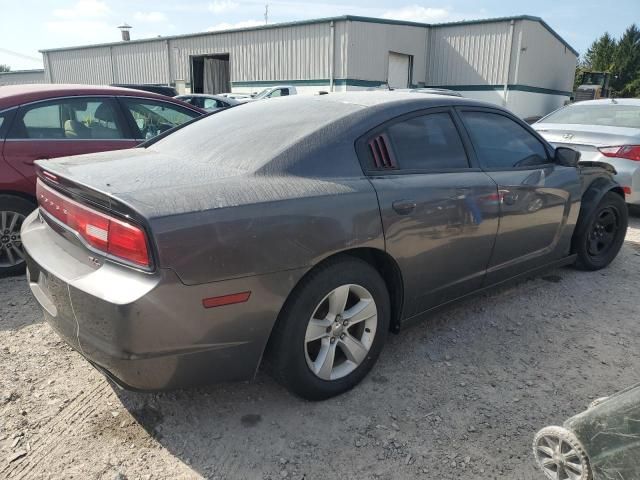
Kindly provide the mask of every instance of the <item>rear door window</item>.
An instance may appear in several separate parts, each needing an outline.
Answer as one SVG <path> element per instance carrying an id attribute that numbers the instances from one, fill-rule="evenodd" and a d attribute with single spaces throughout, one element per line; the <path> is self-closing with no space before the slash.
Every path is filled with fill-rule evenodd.
<path id="1" fill-rule="evenodd" d="M 125 107 L 126 112 L 131 116 L 131 120 L 137 132 L 136 138 L 144 139 L 148 140 L 168 130 L 184 123 L 201 115 L 197 112 L 193 111 L 175 104 L 153 100 L 130 98 L 123 98 L 122 101 Z"/>
<path id="2" fill-rule="evenodd" d="M 550 162 L 546 149 L 540 140 L 515 121 L 505 115 L 483 111 L 462 111 L 461 113 L 481 166 L 486 169 L 493 169 L 498 170 L 529 167 L 546 164 Z"/>
<path id="3" fill-rule="evenodd" d="M 467 168 L 469 167 L 467 156 L 461 139 L 457 129 L 449 113 L 444 112 L 416 116 L 394 123 L 386 128 L 386 133 L 396 158 L 398 168 L 402 170 L 419 171 L 432 171 Z"/>
<path id="4" fill-rule="evenodd" d="M 83 98 L 70 98 L 38 103 L 21 107 L 19 111 L 7 138 L 14 139 L 66 139 L 77 140 L 100 139 L 124 139 L 125 137 L 122 121 L 114 103 L 111 99 Z"/>

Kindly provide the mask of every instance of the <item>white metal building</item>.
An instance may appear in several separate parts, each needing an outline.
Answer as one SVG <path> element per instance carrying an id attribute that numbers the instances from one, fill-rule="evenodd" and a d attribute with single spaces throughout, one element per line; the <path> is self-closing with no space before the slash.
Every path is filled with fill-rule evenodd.
<path id="1" fill-rule="evenodd" d="M 42 51 L 47 81 L 53 83 L 109 84 L 116 83 L 152 83 L 184 86 L 191 91 L 217 93 L 222 91 L 251 92 L 276 84 L 294 84 L 301 93 L 373 88 L 385 84 L 398 88 L 413 86 L 436 86 L 459 90 L 466 96 L 505 105 L 521 116 L 541 115 L 561 106 L 570 96 L 578 53 L 540 18 L 526 16 L 432 25 L 363 17 L 343 16 L 338 17 L 216 32 L 211 32 Z"/>
<path id="2" fill-rule="evenodd" d="M 0 72 L 0 86 L 5 85 L 32 84 L 37 83 L 45 83 L 45 74 L 43 69 L 35 69 L 33 70 L 21 70 L 5 72 Z"/>

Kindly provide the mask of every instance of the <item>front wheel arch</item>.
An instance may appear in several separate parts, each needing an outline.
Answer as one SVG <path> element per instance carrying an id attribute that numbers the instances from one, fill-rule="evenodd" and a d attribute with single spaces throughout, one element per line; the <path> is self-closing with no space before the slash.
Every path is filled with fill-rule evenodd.
<path id="1" fill-rule="evenodd" d="M 612 192 L 620 196 L 624 201 L 625 197 L 624 191 L 620 185 L 610 179 L 601 178 L 594 181 L 584 193 L 582 197 L 580 210 L 575 229 L 573 233 L 571 251 L 572 254 L 576 253 L 576 239 L 583 234 L 585 230 L 589 225 L 589 221 L 593 213 L 607 193 Z"/>

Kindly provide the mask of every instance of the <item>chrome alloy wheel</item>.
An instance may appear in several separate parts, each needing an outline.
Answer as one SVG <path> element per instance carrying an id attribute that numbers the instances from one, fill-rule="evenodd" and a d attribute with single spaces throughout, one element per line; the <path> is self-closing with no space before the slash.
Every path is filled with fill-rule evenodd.
<path id="1" fill-rule="evenodd" d="M 554 480 L 588 480 L 592 478 L 588 459 L 579 441 L 571 431 L 561 427 L 545 427 L 535 436 L 533 447 L 535 459 L 547 478 Z"/>
<path id="2" fill-rule="evenodd" d="M 360 285 L 348 284 L 334 289 L 318 304 L 308 323 L 305 338 L 305 354 L 308 367 L 318 377 L 323 380 L 335 380 L 345 377 L 355 370 L 366 358 L 375 338 L 378 320 L 376 304 L 370 292 Z"/>
<path id="3" fill-rule="evenodd" d="M 19 213 L 10 211 L 0 211 L 0 268 L 4 268 L 13 267 L 24 262 L 24 257 L 20 233 L 20 229 L 25 218 L 25 216 Z"/>

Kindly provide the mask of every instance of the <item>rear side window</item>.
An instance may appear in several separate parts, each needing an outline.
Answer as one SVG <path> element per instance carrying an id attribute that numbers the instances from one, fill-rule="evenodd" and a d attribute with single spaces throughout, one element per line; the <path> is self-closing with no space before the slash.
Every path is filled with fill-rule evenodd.
<path id="1" fill-rule="evenodd" d="M 113 103 L 110 99 L 92 99 L 74 98 L 72 99 L 64 99 L 24 106 L 20 108 L 8 137 L 12 139 L 68 139 L 73 140 L 82 139 L 121 139 L 125 138 L 119 116 Z"/>
<path id="2" fill-rule="evenodd" d="M 131 116 L 135 125 L 138 130 L 136 138 L 150 139 L 172 128 L 182 124 L 201 115 L 196 112 L 171 103 L 152 100 L 123 98 L 123 102 L 127 111 Z"/>
<path id="3" fill-rule="evenodd" d="M 15 113 L 15 109 L 0 113 L 0 140 L 4 139 L 11 122 L 12 117 Z"/>
<path id="4" fill-rule="evenodd" d="M 456 127 L 449 113 L 433 113 L 412 118 L 395 123 L 387 128 L 387 133 L 398 164 L 398 168 L 405 170 L 442 170 L 464 168 L 469 166 L 465 150 Z"/>
<path id="5" fill-rule="evenodd" d="M 548 155 L 544 146 L 534 135 L 512 119 L 500 114 L 487 112 L 468 112 L 462 112 L 463 118 L 474 146 L 477 156 L 482 167 L 489 169 L 506 169 L 532 166 L 549 163 Z"/>

